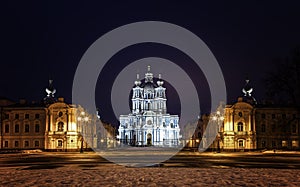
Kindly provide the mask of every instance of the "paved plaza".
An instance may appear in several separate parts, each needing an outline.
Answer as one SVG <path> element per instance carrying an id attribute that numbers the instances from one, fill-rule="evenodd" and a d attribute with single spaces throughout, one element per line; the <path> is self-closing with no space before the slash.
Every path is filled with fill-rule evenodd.
<path id="1" fill-rule="evenodd" d="M 107 154 L 113 154 L 124 162 L 120 165 L 112 163 L 95 153 L 88 152 L 80 153 L 52 153 L 46 152 L 36 153 L 0 154 L 0 174 L 1 178 L 0 183 L 1 186 L 300 186 L 300 154 L 296 152 L 268 152 L 262 153 L 258 152 L 244 153 L 220 153 L 208 152 L 202 153 L 185 151 L 179 153 L 165 162 L 147 167 L 138 167 L 130 166 L 132 160 L 129 160 L 129 164 L 125 162 L 128 153 L 118 152 L 117 156 L 113 153 L 104 153 Z M 151 157 L 160 156 L 160 153 L 154 153 Z"/>

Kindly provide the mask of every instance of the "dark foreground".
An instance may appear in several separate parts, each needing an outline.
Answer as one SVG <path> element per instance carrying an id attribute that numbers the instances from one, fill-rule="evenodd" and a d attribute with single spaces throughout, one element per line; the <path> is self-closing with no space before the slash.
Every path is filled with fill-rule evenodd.
<path id="1" fill-rule="evenodd" d="M 41 153 L 19 154 L 0 154 L 0 185 L 5 186 L 107 186 L 200 186 L 296 186 L 300 186 L 300 154 L 295 152 L 291 153 L 283 152 L 274 154 L 273 153 L 207 153 L 181 152 L 165 162 L 148 167 L 144 167 L 138 168 L 121 166 L 110 162 L 95 153 Z M 125 160 L 127 156 L 120 156 Z M 157 153 L 151 156 L 156 156 Z"/>

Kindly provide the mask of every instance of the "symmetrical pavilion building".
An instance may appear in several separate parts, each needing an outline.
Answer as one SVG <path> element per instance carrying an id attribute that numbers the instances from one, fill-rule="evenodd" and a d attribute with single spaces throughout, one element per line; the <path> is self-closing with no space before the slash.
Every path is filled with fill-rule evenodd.
<path id="1" fill-rule="evenodd" d="M 132 106 L 131 113 L 127 115 L 120 115 L 120 125 L 118 130 L 119 132 L 118 138 L 123 144 L 135 146 L 165 146 L 170 147 L 179 146 L 181 135 L 180 136 L 179 119 L 178 115 L 171 115 L 167 113 L 166 94 L 166 88 L 162 86 L 164 83 L 161 79 L 160 74 L 157 83 L 153 80 L 153 73 L 150 72 L 150 66 L 148 66 L 148 71 L 145 75 L 145 80 L 139 80 L 139 75 L 137 75 L 137 80 L 135 81 L 135 85 L 132 89 Z"/>
<path id="2" fill-rule="evenodd" d="M 273 102 L 258 103 L 252 95 L 253 89 L 250 85 L 248 79 L 245 86 L 242 90 L 243 94 L 234 104 L 227 104 L 224 108 L 224 114 L 221 121 L 219 123 L 213 122 L 212 125 L 220 126 L 220 129 L 212 145 L 210 145 L 209 149 L 224 151 L 245 151 L 254 150 L 271 149 L 294 150 L 300 150 L 299 141 L 300 143 L 300 112 L 299 108 L 292 106 L 274 104 Z M 205 131 L 209 121 L 213 121 L 213 118 L 214 114 L 204 114 L 199 120 L 194 134 L 189 141 L 188 139 L 187 147 L 199 147 L 201 141 L 207 139 Z"/>
<path id="3" fill-rule="evenodd" d="M 2 150 L 23 149 L 39 149 L 51 151 L 81 151 L 89 149 L 99 149 L 102 147 L 114 146 L 115 132 L 115 128 L 109 124 L 103 123 L 97 115 L 98 114 L 90 114 L 78 105 L 66 103 L 62 97 L 57 99 L 54 95 L 56 91 L 53 86 L 51 79 L 49 85 L 46 89 L 47 95 L 42 102 L 35 102 L 29 103 L 23 99 L 18 103 L 13 102 L 6 98 L 0 98 L 0 121 L 1 129 L 0 142 Z"/>

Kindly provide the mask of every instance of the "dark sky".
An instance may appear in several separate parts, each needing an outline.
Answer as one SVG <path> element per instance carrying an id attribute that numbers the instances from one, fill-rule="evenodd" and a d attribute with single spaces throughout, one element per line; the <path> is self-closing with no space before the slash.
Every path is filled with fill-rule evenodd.
<path id="1" fill-rule="evenodd" d="M 46 1 L 15 1 L 11 2 L 7 1 L 1 4 L 1 43 L 1 54 L 0 95 L 16 100 L 23 98 L 30 100 L 41 100 L 45 95 L 44 89 L 50 76 L 54 79 L 54 84 L 57 90 L 57 95 L 65 97 L 67 101 L 71 102 L 73 76 L 77 66 L 83 54 L 94 41 L 104 34 L 115 28 L 132 22 L 153 20 L 169 22 L 184 27 L 197 35 L 206 43 L 217 59 L 222 69 L 226 83 L 229 102 L 233 102 L 241 93 L 245 77 L 248 75 L 255 90 L 254 95 L 259 100 L 265 98 L 265 90 L 262 80 L 273 67 L 272 59 L 277 57 L 286 56 L 292 48 L 300 44 L 300 3 L 293 1 L 278 3 L 272 1 L 252 3 L 248 2 L 232 2 L 222 1 L 210 3 L 199 3 L 198 1 L 177 3 L 173 1 L 165 1 L 161 3 L 149 1 L 130 1 L 119 3 L 103 3 L 99 1 L 94 1 L 90 3 L 69 1 L 58 2 Z M 113 61 L 123 61 L 127 64 L 134 60 L 149 56 L 158 56 L 168 58 L 177 62 L 190 60 L 178 51 L 164 46 L 156 46 L 144 44 L 130 47 L 116 54 L 113 58 L 110 66 L 106 67 L 106 72 L 118 73 L 122 67 L 114 65 Z M 114 80 L 103 76 L 99 78 L 97 86 L 97 104 L 102 108 L 106 108 L 105 97 L 110 98 L 109 93 L 112 85 L 102 84 L 101 80 L 105 79 Z M 198 91 L 207 89 L 205 79 L 200 74 Z M 107 114 L 103 114 L 106 119 L 111 120 L 108 113 L 111 109 L 107 109 Z"/>

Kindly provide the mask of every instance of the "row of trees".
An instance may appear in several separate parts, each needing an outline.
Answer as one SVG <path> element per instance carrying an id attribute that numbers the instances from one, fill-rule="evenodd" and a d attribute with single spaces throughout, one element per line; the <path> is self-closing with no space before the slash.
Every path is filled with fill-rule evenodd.
<path id="1" fill-rule="evenodd" d="M 282 58 L 278 58 L 274 60 L 274 67 L 275 67 L 273 71 L 269 73 L 265 80 L 267 91 L 267 95 L 274 100 L 280 102 L 289 103 L 296 106 L 300 106 L 300 47 L 297 47 L 292 50 L 290 55 L 286 57 Z"/>

